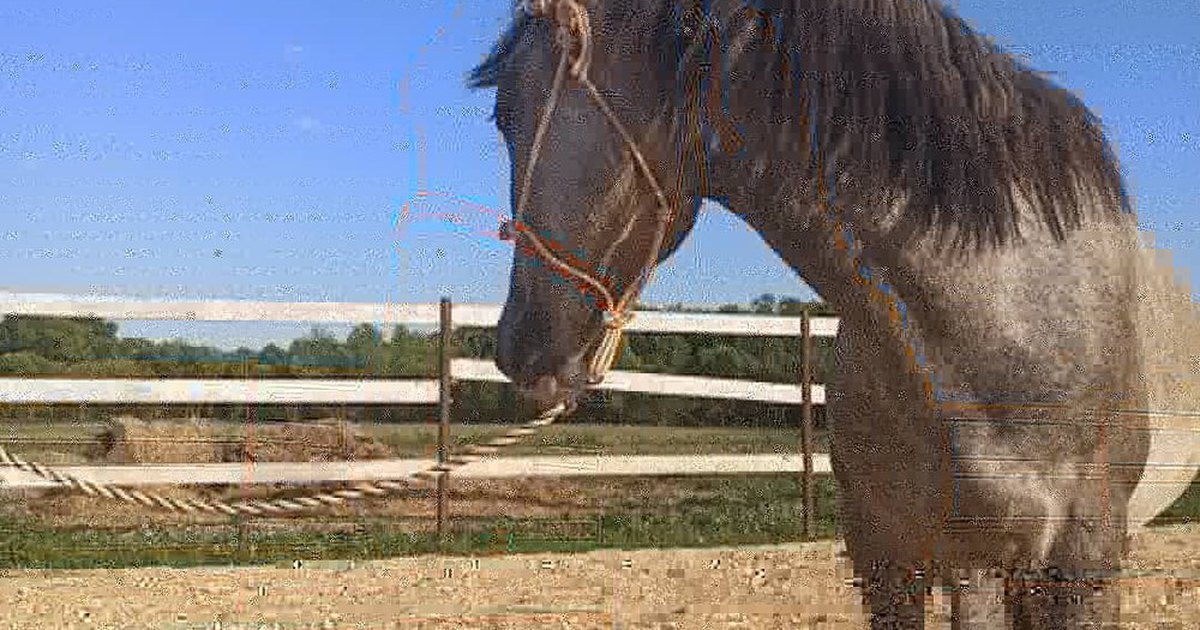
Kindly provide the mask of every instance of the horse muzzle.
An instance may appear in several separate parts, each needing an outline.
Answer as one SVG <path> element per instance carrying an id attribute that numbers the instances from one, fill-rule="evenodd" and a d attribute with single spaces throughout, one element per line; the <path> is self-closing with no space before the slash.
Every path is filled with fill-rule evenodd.
<path id="1" fill-rule="evenodd" d="M 554 375 L 541 375 L 528 384 L 517 385 L 516 390 L 523 413 L 534 415 L 541 414 L 561 404 L 566 404 L 566 415 L 571 413 L 578 407 L 579 390 Z"/>

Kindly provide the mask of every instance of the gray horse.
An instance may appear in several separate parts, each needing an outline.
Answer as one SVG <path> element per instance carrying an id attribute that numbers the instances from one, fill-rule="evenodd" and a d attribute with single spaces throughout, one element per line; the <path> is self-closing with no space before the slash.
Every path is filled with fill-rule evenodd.
<path id="1" fill-rule="evenodd" d="M 715 199 L 752 226 L 781 257 L 840 312 L 836 377 L 829 387 L 833 463 L 846 542 L 874 627 L 921 627 L 928 588 L 937 583 L 954 587 L 954 620 L 958 627 L 1111 627 L 1119 622 L 1118 575 L 1130 522 L 1139 525 L 1176 498 L 1190 477 L 1159 484 L 1130 503 L 1151 451 L 1151 429 L 1163 418 L 1146 409 L 1196 409 L 1195 315 L 1189 301 L 1138 243 L 1135 217 L 1114 158 L 1096 119 L 1075 97 L 996 48 L 942 6 L 922 0 L 529 0 L 471 80 L 473 87 L 497 87 L 494 117 L 510 151 L 515 217 L 506 230 L 517 245 L 499 332 L 498 365 L 535 408 L 569 404 L 609 366 L 630 305 L 655 265 L 670 256 L 693 226 L 701 199 Z M 1195 437 L 1159 447 L 1195 470 Z M 1170 339 L 1162 324 L 1193 336 Z"/>

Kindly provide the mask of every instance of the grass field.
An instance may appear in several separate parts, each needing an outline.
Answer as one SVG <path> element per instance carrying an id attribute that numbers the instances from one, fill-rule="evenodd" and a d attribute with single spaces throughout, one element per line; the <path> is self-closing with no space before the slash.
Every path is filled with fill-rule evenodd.
<path id="1" fill-rule="evenodd" d="M 234 521 L 192 527 L 186 521 L 61 492 L 6 502 L 0 508 L 0 567 L 76 567 L 261 563 L 377 558 L 442 550 L 451 553 L 483 553 L 766 543 L 802 539 L 802 495 L 798 475 L 493 481 L 456 481 L 450 486 L 451 532 L 442 540 L 433 532 L 432 499 L 427 491 L 370 505 L 362 514 L 310 515 L 289 521 Z M 526 442 L 506 449 L 505 455 L 590 454 L 627 455 L 797 452 L 800 438 L 798 429 L 760 429 L 645 427 L 565 424 L 548 428 Z M 52 464 L 89 462 L 103 424 L 5 422 L 0 438 L 25 458 Z M 432 457 L 437 438 L 435 425 L 360 425 L 355 428 L 387 446 L 392 457 Z M 455 446 L 482 441 L 509 428 L 504 425 L 453 425 L 452 442 Z M 833 535 L 832 481 L 819 480 L 818 537 Z M 244 423 L 214 423 L 214 440 L 244 440 Z M 277 489 L 256 487 L 248 497 L 235 488 L 211 489 L 207 495 L 233 499 L 270 495 Z M 828 445 L 823 435 L 814 440 L 818 453 Z"/>
<path id="2" fill-rule="evenodd" d="M 621 425 L 577 425 L 568 423 L 549 427 L 527 441 L 505 449 L 504 455 L 596 454 L 625 455 L 742 454 L 800 452 L 800 431 L 796 428 L 730 428 L 644 427 Z M 0 422 L 0 438 L 15 452 L 31 460 L 49 463 L 82 463 L 88 459 L 87 453 L 104 427 L 99 424 Z M 365 434 L 388 446 L 395 457 L 432 457 L 437 443 L 437 427 L 430 425 L 355 425 Z M 458 425 L 451 426 L 451 448 L 479 442 L 500 434 L 512 427 L 504 425 Z M 247 424 L 232 422 L 213 422 L 215 437 L 232 440 L 239 439 L 246 433 Z M 828 436 L 819 430 L 814 436 L 814 452 L 828 452 Z"/>
<path id="3" fill-rule="evenodd" d="M 283 523 L 229 522 L 223 526 L 201 528 L 160 523 L 133 528 L 84 528 L 56 526 L 0 509 L 0 568 L 94 568 L 107 567 L 289 564 L 297 560 L 307 563 L 340 560 L 364 560 L 439 552 L 463 555 L 581 551 L 608 548 L 624 549 L 727 546 L 803 541 L 800 482 L 792 476 L 767 475 L 695 479 L 656 479 L 652 482 L 669 490 L 675 500 L 641 503 L 633 493 L 627 501 L 607 504 L 602 510 L 565 510 L 559 515 L 527 516 L 456 516 L 444 541 L 432 531 L 429 516 L 371 517 L 323 522 L 320 527 L 311 519 Z M 827 477 L 818 477 L 816 537 L 829 538 L 835 535 L 834 483 Z M 1200 517 L 1200 487 L 1197 483 L 1159 522 L 1191 522 Z M 591 484 L 617 483 L 621 480 L 591 479 Z"/>
<path id="4" fill-rule="evenodd" d="M 264 564 L 379 558 L 436 552 L 476 554 L 588 550 L 601 548 L 692 547 L 779 543 L 802 540 L 802 493 L 798 475 L 746 475 L 742 476 L 501 480 L 453 480 L 450 489 L 450 533 L 442 540 L 433 532 L 433 499 L 427 490 L 354 510 L 304 516 L 293 520 L 219 521 L 203 525 L 85 497 L 55 492 L 0 502 L 0 568 L 73 568 L 159 565 Z M 511 454 L 590 453 L 615 454 L 672 454 L 797 452 L 797 430 L 564 425 L 552 427 L 528 443 L 512 447 Z M 0 435 L 15 452 L 52 463 L 85 461 L 99 425 L 13 423 Z M 436 433 L 433 426 L 366 426 L 367 432 L 390 447 L 396 457 L 430 457 Z M 818 476 L 816 536 L 833 537 L 835 486 L 831 478 Z M 1200 484 L 1195 484 L 1158 522 L 1184 522 L 1200 518 Z M 455 442 L 473 442 L 504 430 L 504 426 L 454 426 Z M 233 499 L 272 495 L 280 490 L 258 486 L 248 495 L 236 488 L 211 489 L 212 496 Z M 236 440 L 244 426 L 232 422 L 218 427 L 217 434 Z M 815 451 L 827 451 L 827 436 L 818 433 Z"/>
<path id="5" fill-rule="evenodd" d="M 378 558 L 436 552 L 475 554 L 584 550 L 608 548 L 681 547 L 763 544 L 802 540 L 801 484 L 795 476 L 766 475 L 711 478 L 589 479 L 571 491 L 577 505 L 604 494 L 598 509 L 569 506 L 532 511 L 501 508 L 507 514 L 452 514 L 451 530 L 443 540 L 438 537 L 428 516 L 368 516 L 339 519 L 311 517 L 284 522 L 228 521 L 223 525 L 199 527 L 167 522 L 146 522 L 134 527 L 74 527 L 14 510 L 11 505 L 0 507 L 0 568 L 83 568 L 156 565 L 261 564 Z M 834 535 L 833 481 L 818 478 L 817 537 Z M 420 499 L 423 507 L 432 508 L 432 500 Z M 652 492 L 638 491 L 638 487 L 654 486 Z"/>

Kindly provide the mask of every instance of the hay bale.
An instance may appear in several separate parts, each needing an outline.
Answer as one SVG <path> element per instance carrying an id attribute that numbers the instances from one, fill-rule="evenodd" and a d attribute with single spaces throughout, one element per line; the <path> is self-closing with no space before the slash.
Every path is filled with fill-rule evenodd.
<path id="1" fill-rule="evenodd" d="M 280 422 L 246 427 L 239 430 L 240 439 L 222 449 L 220 461 L 295 462 L 321 462 L 375 459 L 386 458 L 392 454 L 388 447 L 363 434 L 348 424 L 321 424 Z"/>
<path id="2" fill-rule="evenodd" d="M 194 419 L 147 422 L 131 416 L 120 416 L 108 420 L 98 437 L 97 452 L 93 454 L 93 459 L 114 463 L 132 464 L 147 463 L 210 463 L 219 461 L 210 423 L 201 419 Z"/>
<path id="3" fill-rule="evenodd" d="M 107 421 L 98 438 L 96 449 L 91 455 L 93 460 L 120 464 L 157 463 L 201 463 L 255 461 L 260 462 L 320 462 L 387 458 L 392 454 L 388 447 L 363 434 L 350 424 L 272 423 L 240 426 L 234 433 L 222 431 L 220 436 L 211 421 L 196 418 L 146 421 L 131 416 L 120 416 Z"/>

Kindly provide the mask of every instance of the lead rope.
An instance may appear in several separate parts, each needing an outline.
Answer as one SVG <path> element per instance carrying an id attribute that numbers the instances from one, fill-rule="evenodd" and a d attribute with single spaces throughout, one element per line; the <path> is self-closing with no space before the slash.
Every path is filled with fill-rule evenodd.
<path id="1" fill-rule="evenodd" d="M 301 497 L 232 503 L 191 499 L 176 499 L 153 493 L 124 488 L 118 485 L 98 483 L 77 477 L 35 462 L 29 462 L 11 453 L 0 443 L 0 464 L 33 474 L 41 478 L 77 489 L 89 495 L 147 507 L 160 508 L 173 513 L 265 516 L 272 515 L 280 516 L 326 506 L 342 505 L 348 502 L 382 497 L 409 489 L 412 482 L 428 483 L 453 470 L 478 461 L 535 433 L 542 428 L 553 423 L 567 411 L 566 406 L 561 404 L 530 421 L 510 430 L 503 435 L 481 444 L 468 446 L 465 453 L 449 457 L 445 462 L 411 474 L 407 478 L 361 483 L 351 489 L 314 493 Z"/>

